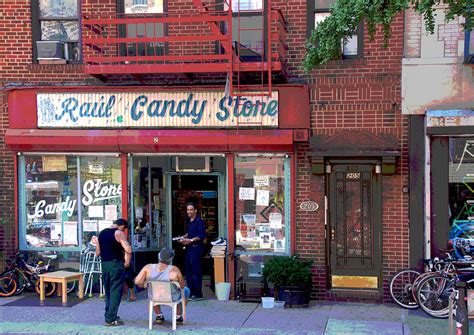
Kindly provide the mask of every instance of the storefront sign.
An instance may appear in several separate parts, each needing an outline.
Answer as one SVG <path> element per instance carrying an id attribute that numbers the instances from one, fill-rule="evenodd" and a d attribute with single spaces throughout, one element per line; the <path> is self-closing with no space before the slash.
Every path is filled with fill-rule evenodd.
<path id="1" fill-rule="evenodd" d="M 319 205 L 315 202 L 311 201 L 307 201 L 300 204 L 300 208 L 304 211 L 316 211 L 319 207 Z"/>
<path id="2" fill-rule="evenodd" d="M 84 195 L 82 199 L 82 203 L 84 206 L 88 206 L 94 203 L 105 200 L 122 197 L 122 184 L 109 184 L 109 180 L 103 181 L 98 179 L 96 180 L 88 180 L 84 183 L 82 191 Z M 41 218 L 46 214 L 67 213 L 68 218 L 72 216 L 75 210 L 77 200 L 71 199 L 68 195 L 65 201 L 48 205 L 45 200 L 41 200 L 36 203 L 34 214 L 28 214 L 28 218 L 32 219 L 37 218 Z"/>
<path id="3" fill-rule="evenodd" d="M 427 127 L 441 127 L 464 126 L 474 126 L 474 111 L 462 110 L 437 110 L 433 111 L 427 111 Z"/>
<path id="4" fill-rule="evenodd" d="M 271 97 L 226 97 L 223 92 L 140 92 L 94 93 L 37 93 L 37 105 L 38 127 L 43 128 L 111 128 L 142 127 L 165 127 L 186 128 L 190 127 L 225 128 L 248 127 L 278 127 L 278 92 L 273 92 Z"/>

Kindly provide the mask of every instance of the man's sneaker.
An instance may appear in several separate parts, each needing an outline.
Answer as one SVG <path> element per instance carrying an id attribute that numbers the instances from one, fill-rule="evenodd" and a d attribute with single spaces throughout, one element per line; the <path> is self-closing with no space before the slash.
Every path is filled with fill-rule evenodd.
<path id="1" fill-rule="evenodd" d="M 192 301 L 200 301 L 205 299 L 201 296 L 200 297 L 196 296 L 192 296 L 187 300 Z"/>
<path id="2" fill-rule="evenodd" d="M 105 326 L 120 326 L 124 325 L 124 322 L 120 320 L 116 320 L 112 322 L 107 322 L 106 321 Z"/>
<path id="3" fill-rule="evenodd" d="M 215 241 L 211 242 L 211 245 L 215 245 L 213 246 L 220 245 L 226 245 L 226 240 L 224 238 L 220 237 L 218 237 Z"/>
<path id="4" fill-rule="evenodd" d="M 163 314 L 159 314 L 156 316 L 155 323 L 159 324 L 163 324 L 165 320 L 165 319 Z"/>
<path id="5" fill-rule="evenodd" d="M 176 323 L 178 324 L 182 324 L 183 322 L 183 316 L 177 315 L 176 318 Z"/>

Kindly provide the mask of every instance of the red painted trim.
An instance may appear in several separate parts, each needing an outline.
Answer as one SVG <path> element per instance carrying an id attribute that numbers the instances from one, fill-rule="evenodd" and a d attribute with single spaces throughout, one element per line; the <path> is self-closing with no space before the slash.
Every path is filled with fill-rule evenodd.
<path id="1" fill-rule="evenodd" d="M 121 172 L 122 194 L 122 218 L 127 218 L 128 221 L 128 171 L 127 166 L 128 158 L 126 154 L 121 154 Z"/>
<path id="2" fill-rule="evenodd" d="M 19 206 L 18 201 L 19 203 L 19 199 L 18 172 L 18 157 L 16 153 L 13 153 L 14 173 L 14 245 L 16 250 L 20 249 L 19 248 L 19 213 L 18 215 Z"/>
<path id="3" fill-rule="evenodd" d="M 235 178 L 234 173 L 234 154 L 227 154 L 227 178 L 228 182 L 227 189 L 227 203 L 228 215 L 227 219 L 228 225 L 228 235 L 227 233 L 228 241 L 228 258 L 227 266 L 228 280 L 231 284 L 231 295 L 233 300 L 235 297 L 235 266 L 234 262 L 235 240 L 235 222 L 234 199 L 234 182 Z"/>
<path id="4" fill-rule="evenodd" d="M 7 129 L 5 140 L 8 148 L 13 151 L 25 151 L 29 152 L 38 151 L 63 152 L 121 152 L 132 153 L 161 152 L 165 153 L 188 152 L 232 152 L 237 151 L 241 152 L 266 151 L 293 152 L 293 131 L 276 129 L 256 131 L 252 130 L 185 130 L 181 129 L 173 130 L 151 130 L 146 129 L 128 130 L 73 130 L 65 129 L 61 130 L 51 129 Z"/>
<path id="5" fill-rule="evenodd" d="M 118 130 L 88 130 L 66 129 L 61 130 L 51 129 L 8 129 L 5 136 L 5 142 L 10 150 L 15 151 L 43 151 L 47 152 L 51 151 L 62 152 L 118 152 Z"/>
<path id="6" fill-rule="evenodd" d="M 296 162 L 296 158 L 293 153 L 290 157 L 291 174 L 290 172 L 291 180 L 291 191 L 290 198 L 291 206 L 290 223 L 291 233 L 290 231 L 291 245 L 291 249 L 290 251 L 293 255 L 296 251 L 296 205 L 297 207 L 296 200 L 296 167 L 297 169 Z"/>

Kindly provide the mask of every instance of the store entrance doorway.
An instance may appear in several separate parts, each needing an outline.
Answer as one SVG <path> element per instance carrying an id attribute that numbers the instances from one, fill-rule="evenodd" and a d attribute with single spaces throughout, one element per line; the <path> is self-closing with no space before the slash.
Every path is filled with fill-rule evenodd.
<path id="1" fill-rule="evenodd" d="M 220 175 L 206 174 L 176 174 L 171 176 L 171 237 L 183 236 L 186 232 L 186 203 L 193 202 L 196 206 L 199 215 L 205 223 L 207 236 L 204 242 L 203 275 L 213 277 L 212 264 L 212 260 L 209 255 L 210 250 L 212 246 L 210 242 L 216 239 L 219 235 L 219 179 Z M 177 266 L 184 271 L 185 250 L 182 245 L 177 242 L 173 242 L 173 248 L 176 252 L 175 258 L 173 264 Z"/>

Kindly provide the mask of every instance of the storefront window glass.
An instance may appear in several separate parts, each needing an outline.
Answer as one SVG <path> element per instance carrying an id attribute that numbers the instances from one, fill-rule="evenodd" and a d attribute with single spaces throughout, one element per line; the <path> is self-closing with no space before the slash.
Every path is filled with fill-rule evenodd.
<path id="1" fill-rule="evenodd" d="M 458 137 L 460 138 L 450 138 L 449 145 L 449 157 L 450 161 L 449 168 L 449 220 L 451 227 L 449 237 L 453 245 L 457 257 L 462 257 L 466 255 L 474 256 L 474 239 L 472 239 L 474 232 L 474 138 Z"/>
<path id="2" fill-rule="evenodd" d="M 274 156 L 251 157 L 245 156 L 238 156 L 235 160 L 235 202 L 236 224 L 236 249 L 245 252 L 285 253 L 289 250 L 288 246 L 289 228 L 288 220 L 289 210 L 289 158 Z"/>
<path id="3" fill-rule="evenodd" d="M 79 246 L 78 233 L 78 220 L 77 203 L 78 199 L 77 180 L 77 158 L 63 155 L 52 156 L 28 155 L 20 158 L 20 167 L 24 185 L 24 190 L 22 197 L 25 206 L 20 209 L 25 223 L 22 227 L 24 233 L 20 234 L 21 244 L 26 247 L 31 248 L 54 247 L 75 247 Z"/>
<path id="4" fill-rule="evenodd" d="M 98 157 L 55 155 L 21 155 L 19 159 L 19 179 L 20 245 L 21 249 L 45 249 L 78 250 L 89 242 L 93 235 L 97 235 L 100 230 L 111 225 L 121 215 L 121 160 L 117 157 Z"/>
<path id="5" fill-rule="evenodd" d="M 111 226 L 116 219 L 121 218 L 122 197 L 121 172 L 121 161 L 119 157 L 108 157 L 101 156 L 97 157 L 80 157 L 81 173 L 81 202 L 82 233 L 83 245 L 91 240 L 92 236 L 97 235 L 103 229 Z"/>

